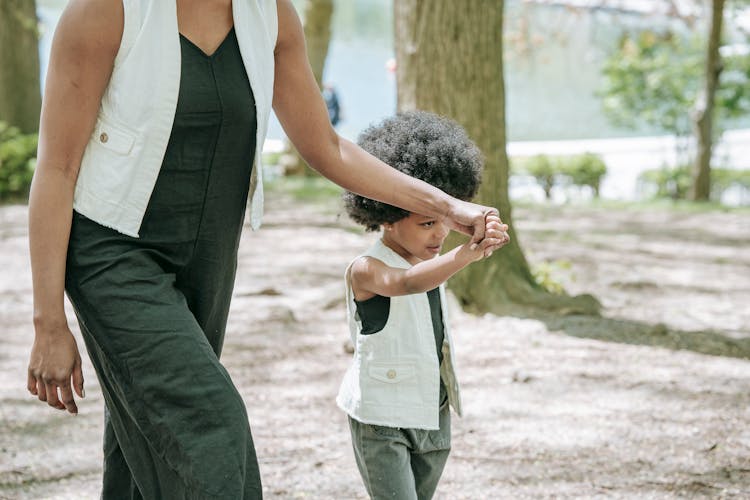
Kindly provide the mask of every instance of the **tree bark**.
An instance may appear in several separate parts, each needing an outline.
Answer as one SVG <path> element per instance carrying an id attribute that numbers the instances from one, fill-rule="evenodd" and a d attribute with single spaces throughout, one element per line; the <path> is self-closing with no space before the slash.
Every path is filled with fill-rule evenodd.
<path id="1" fill-rule="evenodd" d="M 35 0 L 1 0 L 0 5 L 0 120 L 17 127 L 24 133 L 37 132 L 41 105 L 40 80 L 40 67 L 38 47 L 38 28 Z"/>
<path id="2" fill-rule="evenodd" d="M 304 7 L 304 20 L 303 27 L 305 36 L 307 55 L 319 89 L 323 89 L 323 74 L 331 37 L 331 23 L 334 5 L 332 0 L 306 0 Z M 310 168 L 293 145 L 288 143 L 284 159 L 286 163 L 284 172 L 288 175 L 306 175 L 313 176 L 317 174 Z"/>
<path id="3" fill-rule="evenodd" d="M 713 141 L 713 119 L 715 104 L 715 96 L 719 83 L 720 75 L 723 68 L 720 52 L 721 35 L 725 0 L 712 0 L 711 7 L 712 12 L 709 30 L 709 37 L 705 60 L 705 79 L 702 94 L 697 103 L 694 115 L 694 128 L 697 145 L 697 153 L 692 174 L 692 184 L 689 196 L 692 201 L 705 201 L 709 200 L 711 187 L 710 180 L 712 151 Z"/>
<path id="4" fill-rule="evenodd" d="M 519 304 L 552 309 L 566 308 L 572 312 L 597 313 L 598 305 L 595 299 L 562 297 L 550 295 L 535 282 L 521 248 L 518 235 L 514 229 L 508 188 L 509 164 L 506 151 L 505 96 L 503 68 L 503 0 L 476 0 L 468 3 L 449 0 L 396 0 L 394 6 L 399 111 L 421 109 L 450 117 L 463 126 L 485 156 L 485 169 L 477 202 L 498 208 L 502 219 L 510 228 L 511 242 L 490 258 L 471 265 L 451 279 L 450 287 L 461 303 L 470 310 L 500 312 L 516 311 Z M 462 239 L 452 236 L 447 246 L 455 246 Z"/>
<path id="5" fill-rule="evenodd" d="M 305 4 L 304 25 L 304 30 L 307 47 L 307 54 L 316 80 L 321 91 L 323 87 L 323 73 L 331 36 L 331 22 L 333 10 L 333 0 L 307 0 Z"/>

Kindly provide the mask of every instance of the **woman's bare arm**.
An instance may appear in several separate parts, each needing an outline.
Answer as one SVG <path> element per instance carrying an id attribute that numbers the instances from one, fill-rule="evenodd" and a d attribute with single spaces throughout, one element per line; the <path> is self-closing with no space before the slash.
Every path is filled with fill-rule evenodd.
<path id="1" fill-rule="evenodd" d="M 457 200 L 428 184 L 401 173 L 372 156 L 354 144 L 338 136 L 330 124 L 324 101 L 315 81 L 307 59 L 302 26 L 290 0 L 278 0 L 279 31 L 275 53 L 275 64 L 274 109 L 286 133 L 308 164 L 330 180 L 355 193 L 400 207 L 413 212 L 435 217 L 446 222 L 450 228 L 472 236 L 472 242 L 479 242 L 484 236 L 486 214 L 497 213 L 495 209 Z"/>
<path id="2" fill-rule="evenodd" d="M 68 328 L 64 308 L 65 265 L 72 215 L 73 194 L 82 156 L 95 123 L 103 93 L 109 80 L 123 31 L 123 13 L 121 0 L 71 0 L 60 18 L 53 40 L 41 115 L 37 166 L 32 183 L 29 201 L 29 235 L 33 288 L 35 338 L 28 369 L 28 390 L 53 407 L 75 413 L 77 409 L 71 389 L 71 376 L 77 393 L 82 397 L 83 387 L 80 357 L 73 337 Z"/>

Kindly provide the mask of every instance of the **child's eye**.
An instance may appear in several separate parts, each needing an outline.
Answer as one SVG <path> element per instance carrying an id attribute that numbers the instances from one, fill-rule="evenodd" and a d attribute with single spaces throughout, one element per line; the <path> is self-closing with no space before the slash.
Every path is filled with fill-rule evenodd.
<path id="1" fill-rule="evenodd" d="M 422 226 L 426 227 L 427 228 L 432 227 L 434 225 L 435 221 L 431 221 L 423 223 L 422 222 Z"/>

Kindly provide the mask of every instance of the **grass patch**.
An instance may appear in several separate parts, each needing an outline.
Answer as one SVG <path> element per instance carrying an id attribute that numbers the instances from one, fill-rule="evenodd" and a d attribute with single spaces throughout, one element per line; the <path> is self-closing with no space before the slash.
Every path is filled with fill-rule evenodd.
<path id="1" fill-rule="evenodd" d="M 265 185 L 269 192 L 289 196 L 300 202 L 326 202 L 338 200 L 344 191 L 341 187 L 322 177 L 290 176 L 286 177 L 280 177 L 269 181 Z"/>

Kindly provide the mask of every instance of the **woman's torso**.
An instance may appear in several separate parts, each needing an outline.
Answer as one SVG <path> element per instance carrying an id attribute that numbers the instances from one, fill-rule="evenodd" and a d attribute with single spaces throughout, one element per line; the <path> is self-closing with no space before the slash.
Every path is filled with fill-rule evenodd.
<path id="1" fill-rule="evenodd" d="M 139 238 L 125 235 L 97 223 L 79 214 L 75 214 L 70 243 L 72 256 L 92 258 L 97 256 L 113 258 L 131 251 L 149 251 L 167 272 L 179 273 L 182 268 L 198 260 L 215 262 L 217 268 L 234 269 L 234 261 L 243 223 L 254 154 L 256 120 L 253 94 L 244 69 L 235 33 L 233 28 L 213 54 L 207 55 L 185 37 L 180 36 L 182 58 L 181 81 L 175 118 L 163 162 L 142 223 Z"/>

